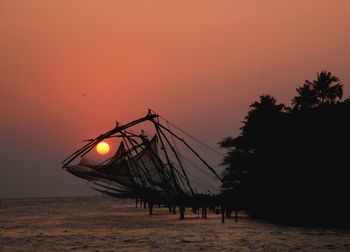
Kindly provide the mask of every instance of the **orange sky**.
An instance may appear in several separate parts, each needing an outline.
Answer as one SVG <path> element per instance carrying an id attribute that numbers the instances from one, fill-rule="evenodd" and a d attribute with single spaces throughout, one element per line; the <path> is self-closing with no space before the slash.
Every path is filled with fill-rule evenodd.
<path id="1" fill-rule="evenodd" d="M 149 106 L 180 126 L 213 146 L 224 136 L 236 134 L 249 105 L 263 93 L 269 93 L 277 97 L 278 101 L 288 103 L 295 94 L 295 88 L 306 79 L 314 79 L 317 71 L 326 69 L 339 77 L 345 85 L 345 96 L 349 96 L 350 22 L 350 1 L 344 0 L 274 1 L 246 0 L 214 1 L 210 0 L 156 1 L 131 0 L 125 1 L 72 0 L 42 1 L 0 1 L 0 104 L 1 108 L 0 147 L 1 168 L 0 173 L 0 197 L 90 194 L 81 182 L 60 170 L 60 160 L 81 145 L 80 140 L 93 137 L 113 127 L 115 120 L 125 122 L 144 115 Z"/>

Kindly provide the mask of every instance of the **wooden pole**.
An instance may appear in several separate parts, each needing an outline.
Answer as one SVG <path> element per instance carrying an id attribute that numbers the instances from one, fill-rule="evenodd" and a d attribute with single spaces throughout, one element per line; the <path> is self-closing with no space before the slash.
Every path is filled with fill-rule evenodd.
<path id="1" fill-rule="evenodd" d="M 176 158 L 184 176 L 187 184 L 193 196 L 195 195 L 194 191 L 193 190 L 190 182 L 186 172 L 178 155 L 177 152 L 174 147 L 173 147 L 168 139 L 164 133 L 160 128 L 156 122 L 155 124 L 154 124 L 157 129 L 163 136 L 166 141 L 168 145 L 171 149 Z"/>
<path id="2" fill-rule="evenodd" d="M 225 208 L 224 210 L 223 206 L 221 206 L 221 219 L 222 223 L 225 223 Z"/>
<path id="3" fill-rule="evenodd" d="M 233 209 L 226 209 L 226 218 L 231 218 L 232 210 Z"/>
<path id="4" fill-rule="evenodd" d="M 153 204 L 151 203 L 149 203 L 149 215 L 152 215 L 153 213 Z"/>
<path id="5" fill-rule="evenodd" d="M 171 165 L 171 161 L 167 152 L 165 146 L 164 142 L 161 136 L 161 134 L 159 130 L 159 127 L 157 127 L 157 124 L 154 120 L 153 123 L 156 129 L 156 133 L 158 137 L 161 144 L 162 149 L 166 160 L 168 164 L 170 172 L 174 185 L 176 191 L 181 194 L 183 191 L 178 184 L 176 180 L 176 178 L 174 170 L 173 171 L 174 167 Z"/>
<path id="6" fill-rule="evenodd" d="M 72 161 L 80 155 L 83 156 L 88 152 L 94 148 L 98 143 L 104 139 L 111 137 L 112 135 L 135 125 L 148 120 L 150 121 L 154 121 L 154 117 L 155 118 L 159 116 L 155 114 L 151 114 L 149 110 L 147 115 L 144 117 L 133 121 L 121 126 L 118 125 L 113 129 L 99 136 L 69 156 L 64 160 L 60 163 L 62 163 L 64 167 L 68 166 Z"/>
<path id="7" fill-rule="evenodd" d="M 162 124 L 158 123 L 159 126 L 163 129 L 167 131 L 180 141 L 184 143 L 184 145 L 190 149 L 205 165 L 223 184 L 223 180 L 220 177 L 210 165 L 194 150 L 185 140 L 178 136 L 170 130 L 163 126 Z"/>
<path id="8" fill-rule="evenodd" d="M 185 217 L 185 207 L 182 205 L 179 206 L 180 216 L 180 220 L 183 220 Z"/>

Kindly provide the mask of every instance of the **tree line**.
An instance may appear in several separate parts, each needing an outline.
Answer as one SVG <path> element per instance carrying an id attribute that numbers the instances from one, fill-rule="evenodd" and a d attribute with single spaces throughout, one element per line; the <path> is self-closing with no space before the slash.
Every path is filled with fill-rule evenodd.
<path id="1" fill-rule="evenodd" d="M 228 150 L 223 162 L 226 167 L 223 176 L 222 196 L 227 207 L 233 209 L 243 209 L 253 216 L 286 222 L 306 224 L 311 223 L 350 225 L 350 208 L 348 203 L 350 188 L 349 174 L 350 114 L 350 98 L 343 100 L 343 85 L 338 78 L 327 71 L 323 71 L 317 74 L 317 78 L 312 81 L 306 80 L 304 84 L 296 89 L 297 94 L 291 101 L 291 107 L 277 102 L 276 98 L 267 94 L 260 96 L 259 100 L 252 103 L 237 137 L 227 136 L 220 142 L 220 146 Z"/>

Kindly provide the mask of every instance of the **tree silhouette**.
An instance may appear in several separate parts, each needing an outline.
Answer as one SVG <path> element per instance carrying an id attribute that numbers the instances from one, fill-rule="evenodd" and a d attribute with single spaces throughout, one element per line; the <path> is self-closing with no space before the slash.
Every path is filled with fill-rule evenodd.
<path id="1" fill-rule="evenodd" d="M 272 96 L 266 94 L 259 97 L 259 101 L 254 102 L 250 106 L 251 109 L 243 122 L 241 135 L 235 138 L 231 137 L 224 138 L 220 143 L 221 147 L 229 149 L 229 151 L 224 159 L 223 163 L 226 167 L 223 177 L 223 190 L 227 196 L 230 192 L 235 198 L 234 208 L 236 203 L 241 207 L 245 198 L 251 198 L 259 197 L 255 189 L 258 184 L 262 185 L 267 181 L 258 181 L 259 173 L 266 170 L 257 168 L 257 164 L 259 157 L 268 155 L 266 151 L 271 153 L 271 146 L 263 150 L 258 147 L 267 142 L 272 143 L 276 141 L 273 138 L 273 134 L 279 127 L 280 116 L 284 113 L 285 106 L 277 103 L 276 99 Z M 260 166 L 264 166 L 264 162 L 260 162 Z"/>
<path id="2" fill-rule="evenodd" d="M 261 141 L 265 141 L 270 137 L 272 132 L 278 127 L 278 122 L 282 113 L 284 112 L 285 106 L 284 104 L 278 104 L 275 98 L 270 95 L 266 94 L 259 97 L 260 101 L 256 101 L 250 105 L 251 110 L 250 110 L 245 118 L 244 125 L 242 128 L 242 135 L 245 136 L 247 145 L 251 148 L 255 148 Z"/>
<path id="3" fill-rule="evenodd" d="M 317 95 L 316 91 L 313 86 L 309 81 L 305 81 L 307 82 L 303 84 L 303 86 L 297 88 L 296 90 L 298 94 L 299 95 L 292 99 L 292 104 L 294 107 L 294 109 L 301 110 L 308 110 L 314 108 L 318 103 Z"/>
<path id="4" fill-rule="evenodd" d="M 282 104 L 278 104 L 275 98 L 270 95 L 263 95 L 250 105 L 250 110 L 244 120 L 239 137 L 226 137 L 219 144 L 228 150 L 222 164 L 226 166 L 223 179 L 224 183 L 222 189 L 227 205 L 243 208 L 253 216 L 297 223 L 323 223 L 345 225 L 350 226 L 350 207 L 347 203 L 348 193 L 350 189 L 348 170 L 348 149 L 343 147 L 350 142 L 350 121 L 348 117 L 350 110 L 350 97 L 342 102 L 343 87 L 338 78 L 326 71 L 322 71 L 314 81 L 306 81 L 301 87 L 297 88 L 297 96 L 292 99 L 293 109 L 288 108 Z"/>
<path id="5" fill-rule="evenodd" d="M 296 90 L 298 94 L 292 101 L 293 108 L 299 110 L 309 110 L 314 108 L 321 104 L 332 104 L 336 102 L 341 100 L 343 93 L 343 85 L 339 81 L 339 79 L 330 72 L 322 71 L 321 73 L 317 73 L 317 79 L 311 82 L 306 80 L 303 86 L 297 88 Z"/>
<path id="6" fill-rule="evenodd" d="M 254 109 L 252 110 L 255 111 L 267 111 L 273 113 L 277 113 L 281 112 L 284 108 L 285 106 L 282 104 L 277 104 L 277 102 L 276 98 L 268 94 L 263 94 L 265 95 L 260 96 L 260 101 L 258 102 L 256 101 L 249 106 Z"/>
<path id="7" fill-rule="evenodd" d="M 331 72 L 323 71 L 321 73 L 317 73 L 317 80 L 314 80 L 312 84 L 313 84 L 314 88 L 315 89 L 320 103 L 334 103 L 338 100 L 341 100 L 343 93 L 343 86 L 339 81 L 337 77 L 332 75 Z"/>

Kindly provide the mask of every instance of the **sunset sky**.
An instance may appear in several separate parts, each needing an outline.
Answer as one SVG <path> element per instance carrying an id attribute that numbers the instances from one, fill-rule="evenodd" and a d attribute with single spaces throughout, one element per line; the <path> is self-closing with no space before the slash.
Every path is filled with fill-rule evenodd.
<path id="1" fill-rule="evenodd" d="M 344 85 L 345 97 L 350 96 L 350 73 L 349 69 L 350 51 L 350 1 L 346 0 L 260 0 L 177 0 L 173 1 L 153 0 L 102 1 L 98 0 L 57 0 L 45 1 L 23 0 L 0 0 L 0 114 L 1 118 L 0 131 L 0 197 L 55 196 L 90 195 L 95 193 L 84 186 L 84 182 L 61 170 L 60 161 L 83 144 L 81 140 L 94 137 L 114 127 L 116 119 L 122 124 L 145 115 L 149 107 L 215 148 L 223 136 L 237 135 L 249 105 L 262 94 L 267 93 L 274 95 L 278 101 L 289 105 L 297 87 L 307 79 L 314 80 L 317 71 L 327 70 L 339 77 Z"/>

